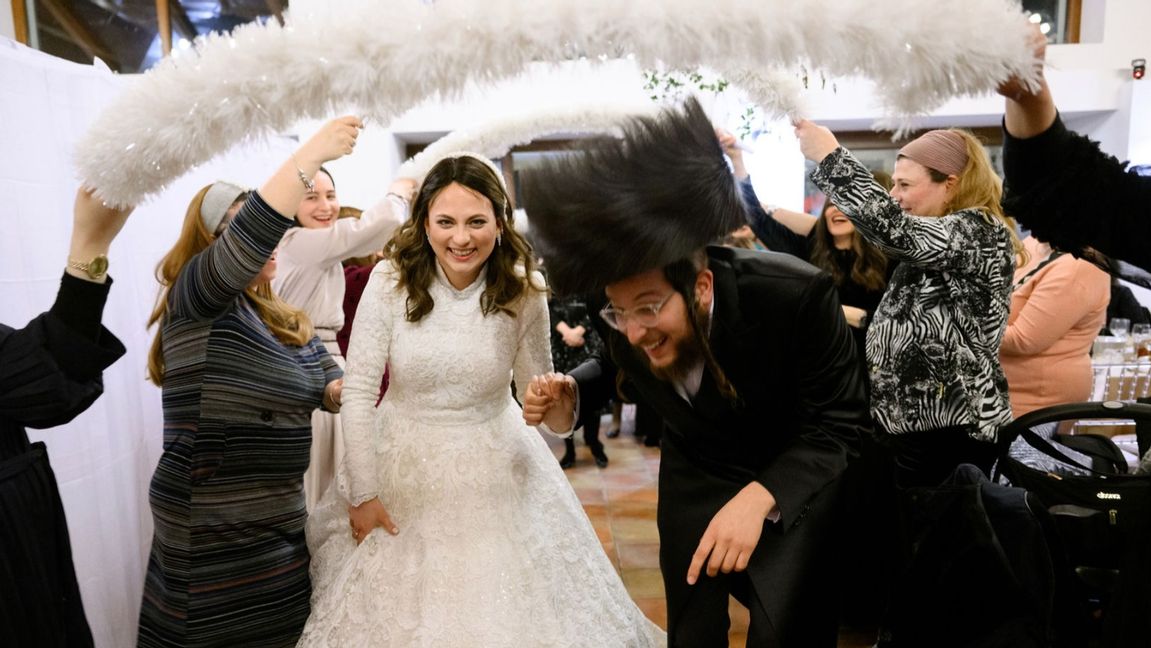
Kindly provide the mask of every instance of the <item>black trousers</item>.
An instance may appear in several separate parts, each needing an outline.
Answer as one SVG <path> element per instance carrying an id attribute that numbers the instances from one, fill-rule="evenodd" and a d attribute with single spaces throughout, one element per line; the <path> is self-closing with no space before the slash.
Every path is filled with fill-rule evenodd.
<path id="1" fill-rule="evenodd" d="M 937 486 L 947 479 L 959 464 L 966 463 L 975 465 L 988 475 L 1000 449 L 995 443 L 980 441 L 970 437 L 968 427 L 957 426 L 902 434 L 878 433 L 879 441 L 891 455 L 894 462 L 896 483 L 901 488 L 921 486 Z"/>
<path id="2" fill-rule="evenodd" d="M 729 594 L 749 609 L 750 617 L 746 646 L 750 648 L 775 648 L 779 646 L 775 631 L 746 573 L 718 574 L 713 578 L 701 573 L 699 580 L 686 592 L 687 596 L 684 601 L 674 603 L 681 612 L 673 626 L 669 627 L 669 648 L 694 648 L 727 647 L 730 623 L 729 610 Z M 669 608 L 674 602 L 668 600 Z"/>
<path id="3" fill-rule="evenodd" d="M 66 519 L 53 472 L 43 443 L 34 443 L 28 452 L 0 463 L 0 643 L 6 646 L 80 648 L 93 646 L 93 641 L 85 615 L 75 574 Z"/>

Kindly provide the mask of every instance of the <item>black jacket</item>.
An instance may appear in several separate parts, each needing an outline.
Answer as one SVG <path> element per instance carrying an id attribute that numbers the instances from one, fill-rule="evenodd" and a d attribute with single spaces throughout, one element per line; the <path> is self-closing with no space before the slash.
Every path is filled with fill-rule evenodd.
<path id="1" fill-rule="evenodd" d="M 614 393 L 617 368 L 624 373 L 624 390 L 638 401 L 656 408 L 666 420 L 660 475 L 658 521 L 661 540 L 661 564 L 667 589 L 686 587 L 685 576 L 693 553 L 712 516 L 750 481 L 761 482 L 777 499 L 781 521 L 767 527 L 747 570 L 784 645 L 811 645 L 801 638 L 823 629 L 805 627 L 804 612 L 827 605 L 809 571 L 827 559 L 822 553 L 833 516 L 833 485 L 846 467 L 869 423 L 864 377 L 830 276 L 788 255 L 713 247 L 708 249 L 709 266 L 714 275 L 714 306 L 710 342 L 717 361 L 739 394 L 738 405 L 725 400 L 706 371 L 699 392 L 691 405 L 677 394 L 672 385 L 653 376 L 623 335 L 596 321 L 609 352 L 572 371 L 580 387 L 581 416 L 595 415 L 604 399 Z"/>

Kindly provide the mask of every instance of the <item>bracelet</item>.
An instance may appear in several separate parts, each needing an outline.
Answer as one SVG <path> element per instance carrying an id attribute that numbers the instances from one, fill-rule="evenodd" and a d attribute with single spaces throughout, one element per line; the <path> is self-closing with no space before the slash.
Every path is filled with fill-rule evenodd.
<path id="1" fill-rule="evenodd" d="M 385 197 L 389 196 L 393 196 L 397 198 L 405 203 L 410 203 L 411 199 L 398 193 L 394 192 L 388 192 Z"/>
<path id="2" fill-rule="evenodd" d="M 315 183 L 314 178 L 310 178 L 302 171 L 293 153 L 291 156 L 294 164 L 295 164 L 297 173 L 300 180 L 308 192 L 314 192 L 315 188 Z"/>

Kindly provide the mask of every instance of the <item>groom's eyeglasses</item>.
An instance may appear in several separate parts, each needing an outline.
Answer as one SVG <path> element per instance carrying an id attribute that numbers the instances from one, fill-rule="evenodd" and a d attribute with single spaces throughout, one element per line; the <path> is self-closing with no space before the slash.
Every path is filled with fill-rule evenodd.
<path id="1" fill-rule="evenodd" d="M 659 313 L 662 308 L 675 293 L 673 292 L 657 302 L 642 304 L 630 309 L 616 308 L 610 304 L 601 309 L 599 314 L 610 327 L 621 332 L 625 332 L 629 321 L 633 321 L 641 326 L 648 328 L 655 326 L 658 320 Z"/>

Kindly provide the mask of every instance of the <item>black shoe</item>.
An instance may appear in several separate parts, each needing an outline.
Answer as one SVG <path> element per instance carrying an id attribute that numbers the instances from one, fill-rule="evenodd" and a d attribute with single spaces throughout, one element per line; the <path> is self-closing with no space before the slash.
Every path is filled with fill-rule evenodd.
<path id="1" fill-rule="evenodd" d="M 660 444 L 660 438 L 653 435 L 649 435 L 643 438 L 643 445 L 647 447 L 658 447 Z"/>
<path id="2" fill-rule="evenodd" d="M 591 448 L 591 453 L 598 468 L 606 468 L 609 462 L 608 458 L 605 453 L 602 445 L 600 446 Z"/>
<path id="3" fill-rule="evenodd" d="M 573 440 L 569 438 L 564 440 L 565 444 L 565 453 L 559 461 L 559 464 L 562 469 L 568 469 L 575 465 L 575 445 Z"/>
<path id="4" fill-rule="evenodd" d="M 620 427 L 613 423 L 613 425 L 607 430 L 606 435 L 607 438 L 617 438 L 620 434 Z"/>

